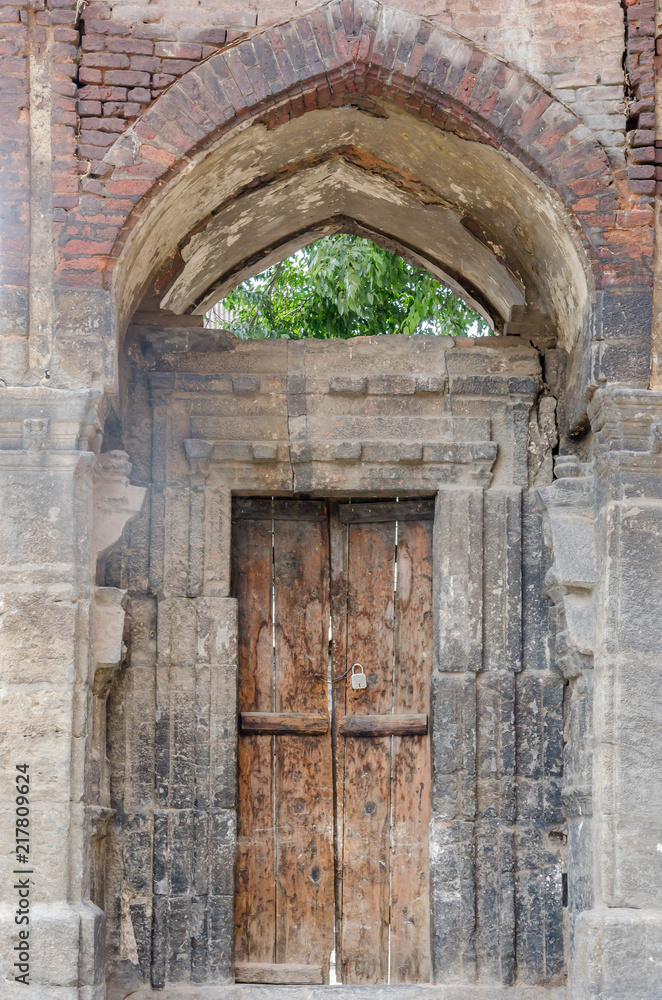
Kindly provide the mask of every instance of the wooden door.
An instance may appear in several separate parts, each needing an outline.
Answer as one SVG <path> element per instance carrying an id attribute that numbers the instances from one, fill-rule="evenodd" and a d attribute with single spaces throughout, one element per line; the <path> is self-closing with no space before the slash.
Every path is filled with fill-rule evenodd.
<path id="1" fill-rule="evenodd" d="M 239 981 L 321 983 L 328 975 L 328 960 L 334 944 L 333 784 L 328 691 L 329 596 L 327 513 L 323 502 L 245 500 L 234 502 L 232 587 L 239 604 L 239 653 L 238 840 L 235 907 L 235 972 Z"/>
<path id="2" fill-rule="evenodd" d="M 324 502 L 236 500 L 233 519 L 233 590 L 240 608 L 239 687 L 239 817 L 235 917 L 236 979 L 257 982 L 328 982 L 330 956 L 334 954 L 338 982 L 370 984 L 430 981 L 428 830 L 430 814 L 430 770 L 428 724 L 431 653 L 431 501 L 333 504 L 329 519 Z M 366 689 L 353 689 L 350 669 L 359 662 L 366 674 Z"/>

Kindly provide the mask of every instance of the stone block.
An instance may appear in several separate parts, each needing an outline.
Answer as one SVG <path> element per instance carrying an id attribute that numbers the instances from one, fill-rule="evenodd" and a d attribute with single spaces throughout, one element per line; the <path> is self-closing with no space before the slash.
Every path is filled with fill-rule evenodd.
<path id="1" fill-rule="evenodd" d="M 65 902 L 45 903 L 31 903 L 30 939 L 32 955 L 30 961 L 30 984 L 27 989 L 19 983 L 14 984 L 13 995 L 19 996 L 19 989 L 32 996 L 32 989 L 46 989 L 53 995 L 58 988 L 76 988 L 90 983 L 89 974 L 85 984 L 79 980 L 79 947 L 81 931 L 81 913 L 73 906 Z M 17 928 L 12 912 L 0 915 L 0 971 L 6 984 L 14 980 L 14 963 L 17 959 L 13 950 L 18 943 Z M 89 908 L 94 911 L 99 915 L 97 908 Z"/>
<path id="2" fill-rule="evenodd" d="M 358 376 L 335 376 L 330 378 L 329 383 L 329 392 L 333 393 L 363 394 L 367 393 L 368 381 L 366 377 Z"/>
<path id="3" fill-rule="evenodd" d="M 210 894 L 231 897 L 234 890 L 234 870 L 236 843 L 236 817 L 233 809 L 214 809 L 210 817 L 210 829 L 209 890 Z"/>
<path id="4" fill-rule="evenodd" d="M 488 669 L 507 669 L 513 671 L 521 669 L 522 643 L 522 541 L 521 496 L 519 491 L 488 490 L 485 495 L 484 516 L 484 572 L 483 595 L 484 635 L 483 664 Z"/>
<path id="5" fill-rule="evenodd" d="M 371 395 L 412 395 L 416 390 L 416 380 L 410 376 L 400 375 L 381 375 L 379 376 L 371 376 L 368 380 L 368 393 Z"/>
<path id="6" fill-rule="evenodd" d="M 460 822 L 447 823 L 437 820 L 431 824 L 431 858 L 430 863 L 432 922 L 432 951 L 435 982 L 474 982 L 476 974 L 475 927 L 476 915 L 474 856 L 475 851 L 473 824 Z"/>
<path id="7" fill-rule="evenodd" d="M 433 558 L 436 569 L 433 585 L 433 663 L 438 670 L 478 670 L 482 667 L 483 596 L 483 490 L 442 489 L 437 494 L 434 525 Z"/>
<path id="8" fill-rule="evenodd" d="M 73 475 L 79 459 L 63 455 L 63 462 L 43 450 L 21 457 L 21 467 L 3 468 L 0 496 L 0 542 L 5 570 L 12 566 L 22 569 L 28 565 L 36 567 L 54 563 L 60 566 L 60 579 L 64 582 L 72 573 L 72 565 L 75 559 L 74 538 L 76 533 L 75 510 L 73 504 Z"/>
<path id="9" fill-rule="evenodd" d="M 431 691 L 431 716 L 433 779 L 433 814 L 441 819 L 472 818 L 475 814 L 476 740 L 475 736 L 476 716 L 476 683 L 474 674 L 445 673 L 433 676 Z"/>
<path id="10" fill-rule="evenodd" d="M 251 393 L 260 391 L 260 379 L 253 376 L 234 376 L 232 379 L 232 391 L 236 393 L 249 392 Z"/>
<path id="11" fill-rule="evenodd" d="M 43 593 L 24 593 L 7 591 L 0 598 L 0 612 L 2 616 L 3 641 L 0 645 L 0 673 L 7 684 L 36 683 L 58 683 L 70 684 L 74 676 L 72 641 L 75 631 L 78 608 L 76 603 L 51 596 L 45 597 Z"/>
<path id="12" fill-rule="evenodd" d="M 515 961 L 514 859 L 513 855 L 512 832 L 497 823 L 482 821 L 476 824 L 476 859 L 476 962 L 479 980 L 507 985 L 514 985 L 516 972 Z"/>
<path id="13" fill-rule="evenodd" d="M 147 895 L 151 892 L 152 882 L 152 860 L 155 855 L 154 828 L 151 815 L 147 813 L 130 813 L 123 818 L 120 837 L 121 843 L 124 884 L 132 895 Z M 159 858 L 165 857 L 165 847 L 163 853 L 159 853 Z M 161 827 L 159 827 L 159 836 L 161 836 Z"/>
<path id="14" fill-rule="evenodd" d="M 636 501 L 630 505 L 624 506 L 616 517 L 618 537 L 619 582 L 618 611 L 618 648 L 623 654 L 638 655 L 655 654 L 662 646 L 662 617 L 659 611 L 659 595 L 662 591 L 662 504 L 648 505 L 643 509 Z"/>
<path id="15" fill-rule="evenodd" d="M 335 458 L 339 460 L 350 461 L 356 461 L 360 460 L 362 453 L 362 446 L 360 442 L 350 442 L 342 442 L 336 445 L 335 450 Z"/>
<path id="16" fill-rule="evenodd" d="M 208 979 L 214 983 L 231 981 L 233 977 L 233 969 L 232 965 L 234 925 L 233 914 L 233 897 L 218 895 L 209 898 L 209 931 L 208 948 L 209 954 Z"/>
<path id="17" fill-rule="evenodd" d="M 252 445 L 252 457 L 254 461 L 269 462 L 275 462 L 278 457 L 278 446 L 276 443 L 269 442 Z"/>
<path id="18" fill-rule="evenodd" d="M 654 1000 L 662 994 L 662 920 L 658 909 L 605 908 L 588 910 L 578 914 L 574 926 L 575 937 L 571 970 L 570 1000 L 586 1000 L 599 995 L 607 1000 L 631 1000 L 635 997 L 645 1000 Z"/>

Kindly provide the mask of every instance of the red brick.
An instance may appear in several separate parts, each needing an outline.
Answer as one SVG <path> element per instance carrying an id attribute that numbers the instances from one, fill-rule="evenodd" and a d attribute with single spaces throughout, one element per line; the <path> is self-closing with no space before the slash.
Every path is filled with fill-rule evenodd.
<path id="1" fill-rule="evenodd" d="M 112 85 L 131 87 L 143 87 L 149 85 L 150 81 L 150 77 L 149 73 L 139 72 L 127 70 L 109 70 L 104 72 L 104 83 Z"/>
<path id="2" fill-rule="evenodd" d="M 650 163 L 655 161 L 655 149 L 652 145 L 650 146 L 633 148 L 630 152 L 629 157 L 631 162 L 636 163 Z"/>
<path id="3" fill-rule="evenodd" d="M 644 179 L 652 179 L 655 175 L 655 168 L 653 164 L 639 165 L 633 164 L 628 166 L 628 178 L 640 180 Z"/>
<path id="4" fill-rule="evenodd" d="M 56 27 L 53 33 L 54 41 L 59 42 L 68 43 L 77 46 L 79 45 L 80 37 L 78 30 L 74 28 Z"/>
<path id="5" fill-rule="evenodd" d="M 164 88 L 168 86 L 175 81 L 177 77 L 167 74 L 163 74 L 159 73 L 154 75 L 153 80 L 153 85 L 157 88 Z"/>
<path id="6" fill-rule="evenodd" d="M 144 159 L 163 164 L 171 165 L 178 159 L 170 152 L 145 144 L 140 147 L 140 156 Z"/>
<path id="7" fill-rule="evenodd" d="M 125 54 L 152 55 L 154 50 L 154 43 L 148 40 L 144 40 L 132 38 L 107 38 L 106 45 L 109 51 L 127 53 Z"/>
<path id="8" fill-rule="evenodd" d="M 126 128 L 128 124 L 125 119 L 114 117 L 91 117 L 85 119 L 85 128 L 104 132 L 117 133 L 122 133 Z"/>
<path id="9" fill-rule="evenodd" d="M 655 194 L 656 188 L 656 184 L 655 180 L 634 180 L 629 182 L 629 186 L 631 191 L 636 194 L 651 195 Z"/>
<path id="10" fill-rule="evenodd" d="M 654 130 L 642 129 L 638 129 L 629 134 L 629 140 L 632 147 L 643 147 L 652 146 L 655 141 L 655 134 Z"/>
<path id="11" fill-rule="evenodd" d="M 118 101 L 125 101 L 127 96 L 126 88 L 103 86 L 89 86 L 81 88 L 79 92 L 81 99 L 85 100 Z"/>
<path id="12" fill-rule="evenodd" d="M 108 180 L 105 185 L 107 191 L 112 194 L 131 196 L 140 195 L 144 194 L 151 187 L 150 183 L 144 180 Z"/>
<path id="13" fill-rule="evenodd" d="M 201 57 L 201 48 L 200 44 L 177 42 L 157 42 L 155 45 L 155 55 L 166 58 L 190 60 L 199 60 Z"/>
<path id="14" fill-rule="evenodd" d="M 102 73 L 99 69 L 82 66 L 79 71 L 79 81 L 84 84 L 100 84 L 102 81 Z"/>
<path id="15" fill-rule="evenodd" d="M 151 94 L 149 90 L 142 88 L 136 88 L 128 91 L 127 96 L 129 101 L 133 101 L 145 103 L 151 101 Z"/>
<path id="16" fill-rule="evenodd" d="M 81 62 L 81 66 L 90 66 L 103 68 L 116 69 L 129 68 L 130 64 L 129 57 L 123 54 L 108 52 L 84 53 Z"/>
<path id="17" fill-rule="evenodd" d="M 92 101 L 80 100 L 78 103 L 78 108 L 80 116 L 95 115 L 100 115 L 102 106 L 100 101 Z"/>
<path id="18" fill-rule="evenodd" d="M 172 27 L 162 25 L 141 23 L 133 26 L 131 30 L 132 36 L 139 39 L 144 39 L 161 40 L 171 38 L 173 33 Z"/>
<path id="19" fill-rule="evenodd" d="M 137 117 L 142 109 L 142 105 L 136 102 L 126 102 L 119 104 L 112 102 L 108 102 L 104 107 L 103 114 L 110 116 L 117 115 L 126 118 Z"/>
<path id="20" fill-rule="evenodd" d="M 87 33 L 87 32 L 81 36 L 80 44 L 83 51 L 99 51 L 105 48 L 106 41 L 103 35 L 99 34 Z"/>
<path id="21" fill-rule="evenodd" d="M 132 70 L 154 73 L 158 73 L 161 69 L 162 65 L 162 61 L 159 57 L 151 56 L 135 55 L 131 57 L 130 64 Z"/>
<path id="22" fill-rule="evenodd" d="M 163 59 L 163 71 L 178 76 L 182 75 L 196 66 L 196 62 L 192 61 L 169 59 Z"/>

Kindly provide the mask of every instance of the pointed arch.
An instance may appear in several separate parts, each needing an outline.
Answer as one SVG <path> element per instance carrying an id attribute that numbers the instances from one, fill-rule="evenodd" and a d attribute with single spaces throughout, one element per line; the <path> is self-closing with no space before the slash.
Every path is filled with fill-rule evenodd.
<path id="1" fill-rule="evenodd" d="M 266 28 L 209 57 L 174 83 L 107 151 L 103 161 L 106 173 L 94 182 L 95 197 L 105 199 L 105 217 L 116 225 L 107 256 L 96 258 L 105 283 L 109 282 L 152 204 L 226 138 L 256 123 L 271 131 L 312 111 L 351 106 L 366 115 L 379 117 L 384 103 L 441 132 L 488 148 L 524 170 L 564 208 L 566 224 L 584 248 L 596 287 L 614 279 L 639 285 L 650 264 L 644 254 L 638 256 L 614 233 L 619 203 L 607 154 L 575 115 L 526 74 L 454 32 L 427 19 L 391 8 L 375 0 L 332 0 L 290 22 Z M 68 221 L 59 281 L 67 283 L 66 243 L 87 220 L 82 212 Z M 479 241 L 489 245 L 490 237 L 476 230 Z M 81 284 L 81 269 L 77 269 L 71 283 Z"/>

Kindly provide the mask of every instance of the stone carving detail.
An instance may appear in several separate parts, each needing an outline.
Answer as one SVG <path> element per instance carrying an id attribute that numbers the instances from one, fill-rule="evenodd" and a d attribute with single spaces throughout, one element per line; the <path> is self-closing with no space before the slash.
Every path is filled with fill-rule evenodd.
<path id="1" fill-rule="evenodd" d="M 529 470 L 529 486 L 544 486 L 552 481 L 552 450 L 558 442 L 558 432 L 556 420 L 556 399 L 550 395 L 542 395 L 538 401 L 537 407 L 532 409 L 529 421 L 529 434 L 527 446 Z"/>
<path id="2" fill-rule="evenodd" d="M 93 541 L 92 546 L 95 557 L 108 548 L 119 539 L 128 521 L 137 516 L 141 509 L 146 491 L 145 488 L 130 485 L 128 480 L 131 470 L 131 465 L 125 452 L 116 450 L 102 453 L 99 459 L 100 470 L 95 485 L 95 511 Z"/>
<path id="3" fill-rule="evenodd" d="M 595 607 L 593 590 L 597 577 L 596 558 L 593 480 L 587 469 L 574 459 L 564 456 L 556 460 L 556 483 L 538 490 L 545 509 L 545 540 L 553 555 L 554 561 L 546 577 L 547 593 L 556 606 L 559 629 L 556 640 L 559 665 L 567 677 L 576 677 L 589 664 L 593 654 Z"/>
<path id="4" fill-rule="evenodd" d="M 50 424 L 48 419 L 34 418 L 29 418 L 23 420 L 23 449 L 29 451 L 40 451 L 48 448 L 50 433 Z"/>
<path id="5" fill-rule="evenodd" d="M 184 441 L 184 449 L 189 465 L 191 475 L 207 475 L 209 462 L 213 446 L 210 442 L 194 439 L 188 439 Z"/>

